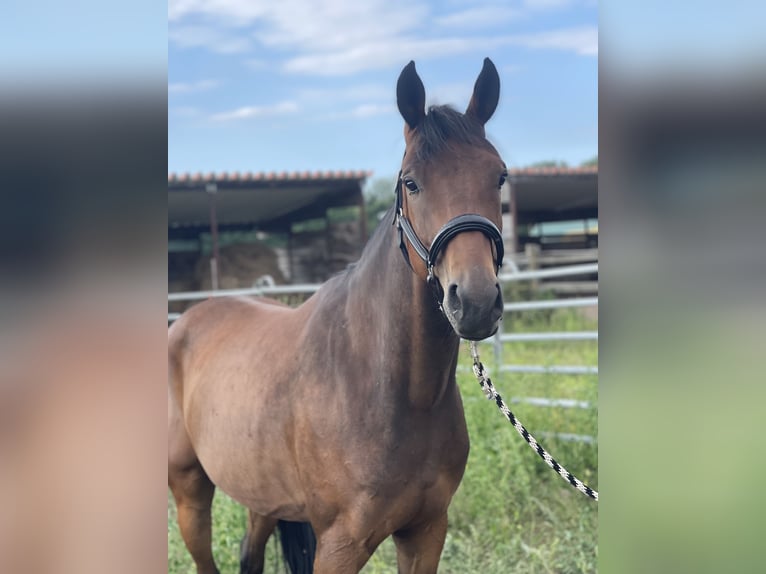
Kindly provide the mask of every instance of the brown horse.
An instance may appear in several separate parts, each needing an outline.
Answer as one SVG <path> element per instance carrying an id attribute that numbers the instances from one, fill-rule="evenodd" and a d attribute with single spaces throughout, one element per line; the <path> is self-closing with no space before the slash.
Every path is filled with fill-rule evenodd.
<path id="1" fill-rule="evenodd" d="M 287 523 L 308 523 L 317 538 L 301 541 L 297 553 L 304 556 L 317 574 L 357 573 L 384 539 L 393 534 L 400 573 L 436 573 L 447 529 L 447 509 L 464 473 L 470 444 L 455 375 L 460 337 L 478 341 L 496 332 L 503 305 L 496 274 L 502 258 L 500 187 L 507 171 L 495 148 L 485 139 L 484 125 L 497 108 L 500 81 L 493 62 L 486 58 L 465 115 L 445 106 L 425 108 L 425 90 L 412 61 L 403 69 L 397 84 L 397 104 L 403 118 L 406 149 L 396 190 L 397 200 L 365 248 L 358 263 L 326 282 L 308 301 L 293 310 L 274 301 L 225 298 L 207 301 L 188 310 L 169 330 L 169 484 L 177 504 L 179 529 L 200 573 L 218 573 L 211 551 L 211 503 L 216 486 L 249 509 L 248 529 L 242 544 L 241 572 L 263 572 L 265 542 L 279 522 L 284 538 L 297 529 Z"/>

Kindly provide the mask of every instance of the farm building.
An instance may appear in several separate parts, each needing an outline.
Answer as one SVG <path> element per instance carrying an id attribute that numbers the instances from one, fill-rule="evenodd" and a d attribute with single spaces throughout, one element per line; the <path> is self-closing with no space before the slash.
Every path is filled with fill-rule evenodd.
<path id="1" fill-rule="evenodd" d="M 170 174 L 168 178 L 168 286 L 170 292 L 249 287 L 265 276 L 277 283 L 320 283 L 359 257 L 367 235 L 362 188 L 372 173 L 364 171 L 344 172 L 211 174 Z M 507 252 L 518 268 L 537 268 L 564 264 L 593 262 L 598 260 L 598 167 L 561 168 L 511 168 L 503 194 L 504 230 Z M 584 277 L 576 283 L 547 285 L 562 295 L 596 292 L 596 277 Z"/>
<path id="2" fill-rule="evenodd" d="M 591 263 L 598 261 L 598 167 L 554 167 L 509 169 L 509 175 L 503 193 L 504 228 L 507 251 L 519 269 L 534 269 L 568 264 Z M 577 277 L 577 281 L 547 281 L 540 286 L 561 296 L 597 294 L 597 275 L 588 276 Z"/>
<path id="3" fill-rule="evenodd" d="M 168 179 L 168 286 L 169 292 L 250 287 L 260 278 L 277 283 L 306 283 L 322 281 L 358 258 L 366 238 L 364 207 L 362 186 L 371 173 L 363 171 L 338 172 L 199 174 L 169 174 Z"/>

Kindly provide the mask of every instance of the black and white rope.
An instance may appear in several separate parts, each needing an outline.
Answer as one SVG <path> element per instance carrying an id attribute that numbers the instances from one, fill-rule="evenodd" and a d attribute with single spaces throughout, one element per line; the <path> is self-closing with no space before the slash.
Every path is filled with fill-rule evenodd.
<path id="1" fill-rule="evenodd" d="M 500 395 L 495 389 L 485 368 L 479 359 L 476 343 L 471 340 L 470 347 L 473 363 L 473 370 L 483 391 L 489 400 L 494 400 L 499 409 L 529 445 L 545 462 L 549 466 L 571 485 L 587 496 L 598 501 L 598 493 L 582 482 L 563 467 L 542 447 L 513 414 L 507 406 Z"/>

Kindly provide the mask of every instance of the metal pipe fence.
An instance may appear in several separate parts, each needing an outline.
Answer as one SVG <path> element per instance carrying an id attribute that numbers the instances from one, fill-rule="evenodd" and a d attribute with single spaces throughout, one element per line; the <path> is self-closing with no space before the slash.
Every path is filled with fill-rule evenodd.
<path id="1" fill-rule="evenodd" d="M 292 285 L 267 286 L 235 289 L 214 290 L 172 293 L 168 295 L 168 302 L 182 301 L 201 300 L 215 297 L 238 296 L 267 296 L 296 294 L 315 293 L 321 286 L 321 284 L 296 284 Z"/>
<path id="2" fill-rule="evenodd" d="M 598 375 L 598 366 L 566 365 L 535 365 L 503 364 L 503 348 L 505 343 L 518 343 L 555 341 L 598 340 L 598 331 L 502 333 L 502 321 L 497 332 L 493 337 L 485 341 L 491 343 L 494 351 L 495 367 L 499 373 L 536 373 L 549 375 Z M 508 283 L 598 273 L 598 263 L 563 266 L 550 269 L 524 271 L 513 273 L 504 273 L 499 276 L 500 283 Z M 574 308 L 598 305 L 598 297 L 578 297 L 566 299 L 513 302 L 504 304 L 504 313 L 512 313 L 548 309 Z M 510 403 L 522 403 L 540 407 L 571 408 L 589 409 L 594 407 L 589 402 L 570 399 L 529 397 L 511 397 Z M 553 436 L 561 440 L 592 444 L 598 440 L 594 436 L 566 433 L 554 433 L 540 432 L 540 437 Z"/>

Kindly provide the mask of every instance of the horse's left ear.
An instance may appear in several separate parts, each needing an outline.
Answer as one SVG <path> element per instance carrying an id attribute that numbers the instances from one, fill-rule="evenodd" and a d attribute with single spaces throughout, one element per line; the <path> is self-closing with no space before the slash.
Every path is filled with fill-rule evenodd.
<path id="1" fill-rule="evenodd" d="M 425 91 L 423 83 L 416 71 L 414 61 L 410 61 L 402 71 L 397 82 L 397 103 L 399 111 L 410 129 L 414 131 L 425 117 Z"/>
<path id="2" fill-rule="evenodd" d="M 473 94 L 466 111 L 466 115 L 470 115 L 480 121 L 483 126 L 491 117 L 495 111 L 499 101 L 500 81 L 498 73 L 494 64 L 489 58 L 485 58 L 482 69 L 475 83 Z"/>

